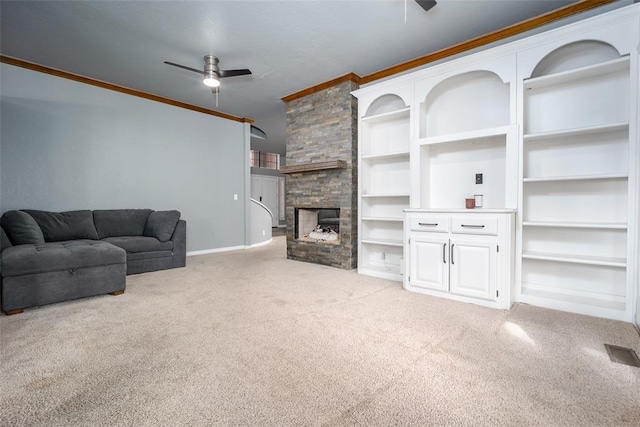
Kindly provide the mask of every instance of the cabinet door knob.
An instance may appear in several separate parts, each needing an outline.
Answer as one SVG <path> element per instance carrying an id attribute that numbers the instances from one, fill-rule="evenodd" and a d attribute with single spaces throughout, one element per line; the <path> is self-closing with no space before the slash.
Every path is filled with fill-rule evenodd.
<path id="1" fill-rule="evenodd" d="M 421 226 L 436 226 L 439 224 L 437 223 L 425 223 L 419 222 L 418 224 Z"/>

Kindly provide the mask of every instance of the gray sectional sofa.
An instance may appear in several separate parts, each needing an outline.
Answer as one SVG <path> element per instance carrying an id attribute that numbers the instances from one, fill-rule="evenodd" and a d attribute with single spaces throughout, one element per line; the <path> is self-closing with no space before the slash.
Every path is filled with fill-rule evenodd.
<path id="1" fill-rule="evenodd" d="M 87 210 L 63 212 L 51 212 L 31 210 L 11 211 L 4 213 L 0 219 L 1 254 L 0 267 L 1 291 L 1 310 L 8 314 L 20 313 L 25 308 L 90 296 L 110 293 L 116 295 L 123 293 L 126 287 L 126 275 L 186 266 L 186 222 L 181 220 L 179 211 L 155 211 L 148 209 L 124 209 L 120 210 Z"/>

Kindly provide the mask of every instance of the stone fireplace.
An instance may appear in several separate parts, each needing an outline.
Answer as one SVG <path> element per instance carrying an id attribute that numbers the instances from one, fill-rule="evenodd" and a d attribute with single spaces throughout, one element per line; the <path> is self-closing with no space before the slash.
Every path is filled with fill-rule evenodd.
<path id="1" fill-rule="evenodd" d="M 286 166 L 280 169 L 286 175 L 287 258 L 295 260 L 310 262 L 346 269 L 357 268 L 357 101 L 350 93 L 359 87 L 352 79 L 346 78 L 332 86 L 291 100 L 285 99 L 287 106 Z M 309 237 L 309 228 L 318 228 L 328 233 L 338 235 L 326 239 Z"/>

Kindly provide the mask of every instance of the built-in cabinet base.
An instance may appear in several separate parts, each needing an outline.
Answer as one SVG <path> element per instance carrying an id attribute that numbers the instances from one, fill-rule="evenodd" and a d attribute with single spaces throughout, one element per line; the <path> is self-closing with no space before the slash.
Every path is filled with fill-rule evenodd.
<path id="1" fill-rule="evenodd" d="M 486 211 L 476 210 L 447 210 L 411 209 L 406 211 L 405 226 L 405 263 L 404 289 L 411 291 L 496 308 L 509 309 L 513 303 L 514 289 L 514 261 L 513 252 L 515 233 L 514 210 L 491 209 Z"/>

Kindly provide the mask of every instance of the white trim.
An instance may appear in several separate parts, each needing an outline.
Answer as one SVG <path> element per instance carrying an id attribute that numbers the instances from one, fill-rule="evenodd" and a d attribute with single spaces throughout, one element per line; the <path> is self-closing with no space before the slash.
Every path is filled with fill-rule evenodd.
<path id="1" fill-rule="evenodd" d="M 244 248 L 247 249 L 254 248 L 269 244 L 270 243 L 272 242 L 273 238 L 269 238 L 271 239 L 262 242 L 256 243 Z"/>
<path id="2" fill-rule="evenodd" d="M 203 250 L 195 251 L 190 251 L 186 253 L 186 256 L 194 256 L 215 253 L 249 249 L 261 246 L 268 244 L 272 242 L 273 238 L 270 239 L 263 242 L 256 243 L 248 246 L 238 246 L 219 248 Z"/>
<path id="3" fill-rule="evenodd" d="M 221 248 L 209 249 L 205 250 L 193 251 L 187 251 L 186 256 L 202 255 L 207 254 L 220 252 L 224 252 L 238 250 L 247 248 L 247 246 L 241 245 L 242 246 L 237 246 Z"/>

